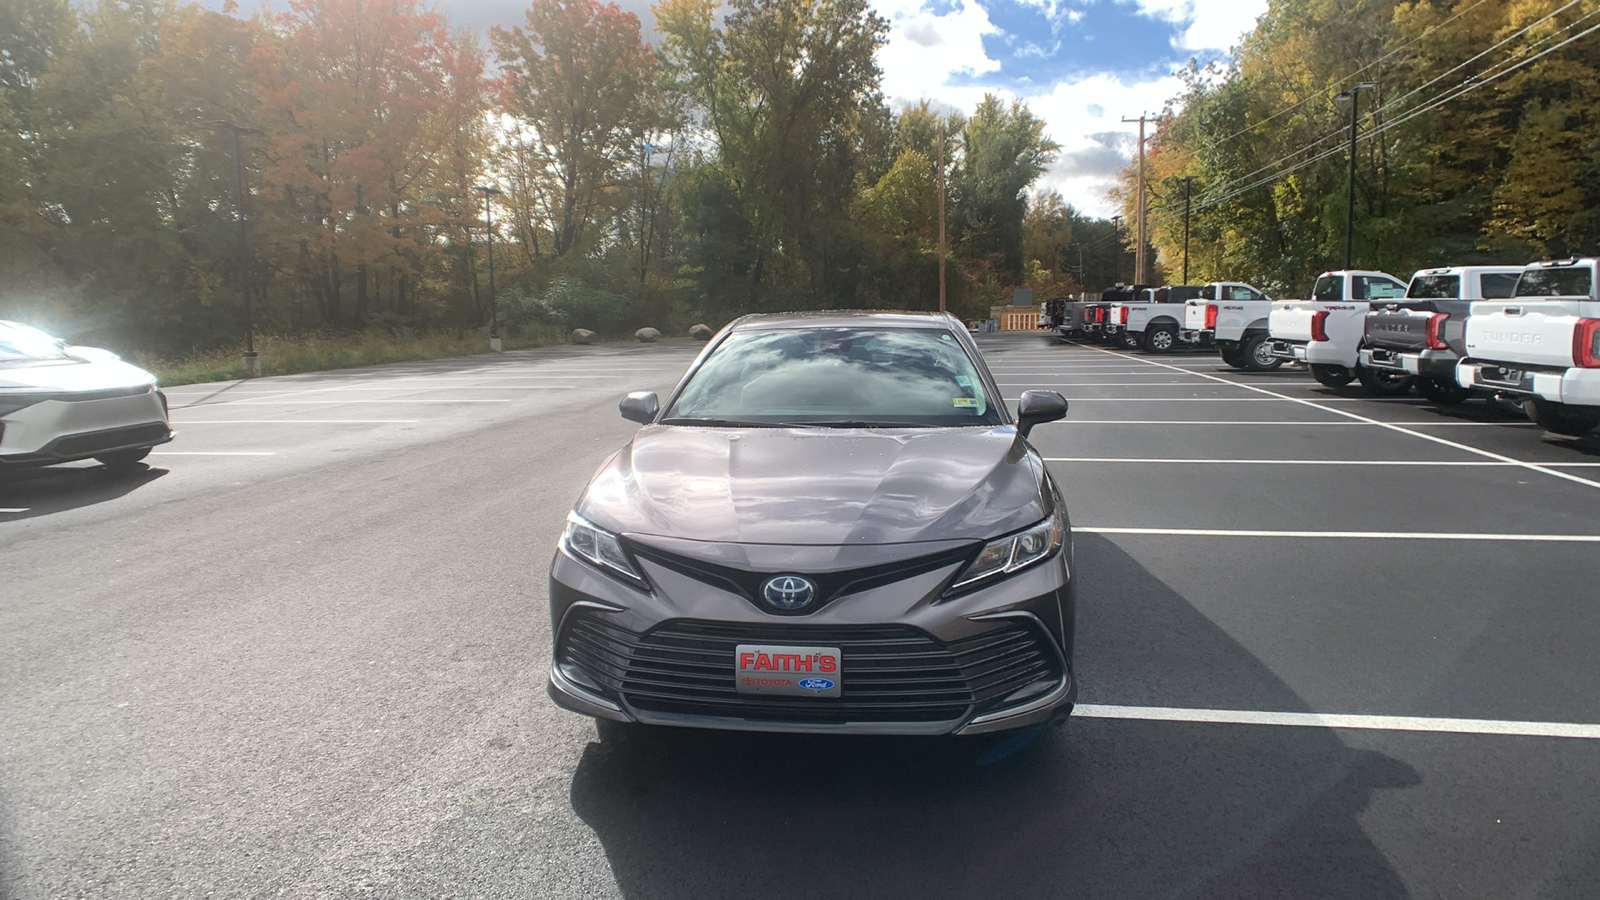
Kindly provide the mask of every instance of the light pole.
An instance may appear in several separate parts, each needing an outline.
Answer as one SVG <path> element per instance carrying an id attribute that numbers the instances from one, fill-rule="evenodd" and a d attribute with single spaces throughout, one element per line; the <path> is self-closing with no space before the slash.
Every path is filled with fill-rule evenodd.
<path id="1" fill-rule="evenodd" d="M 488 268 L 491 312 L 490 335 L 490 351 L 495 352 L 502 352 L 502 342 L 498 333 L 497 310 L 497 299 L 495 287 L 493 250 L 494 242 L 490 196 L 503 193 L 500 189 L 491 185 L 480 185 L 475 188 L 483 192 L 488 240 Z"/>
<path id="2" fill-rule="evenodd" d="M 1189 248 L 1192 182 L 1195 180 L 1195 176 L 1186 176 L 1181 179 L 1185 188 L 1185 201 L 1183 239 L 1183 273 L 1181 283 L 1185 285 L 1189 285 Z"/>
<path id="3" fill-rule="evenodd" d="M 1121 254 L 1122 250 L 1120 242 L 1120 221 L 1124 218 L 1120 215 L 1112 215 L 1110 218 L 1113 225 L 1114 267 L 1114 280 L 1116 284 L 1121 284 Z"/>
<path id="4" fill-rule="evenodd" d="M 247 275 L 249 256 L 246 219 L 243 207 L 243 185 L 241 135 L 245 133 L 261 133 L 256 129 L 246 128 L 227 121 L 218 120 L 205 123 L 232 132 L 235 182 L 235 199 L 234 210 L 237 223 L 238 247 L 238 278 L 245 309 L 246 339 L 246 348 L 242 358 L 246 378 L 259 377 L 261 373 L 260 360 L 253 343 L 253 302 Z"/>
<path id="5" fill-rule="evenodd" d="M 1347 187 L 1347 207 L 1344 264 L 1343 269 L 1348 270 L 1352 267 L 1353 244 L 1353 218 L 1354 184 L 1356 169 L 1356 152 L 1359 100 L 1359 92 L 1363 90 L 1374 90 L 1379 86 L 1374 82 L 1360 82 L 1353 85 L 1350 89 L 1335 96 L 1335 101 L 1349 101 L 1351 110 L 1349 144 L 1349 163 Z"/>

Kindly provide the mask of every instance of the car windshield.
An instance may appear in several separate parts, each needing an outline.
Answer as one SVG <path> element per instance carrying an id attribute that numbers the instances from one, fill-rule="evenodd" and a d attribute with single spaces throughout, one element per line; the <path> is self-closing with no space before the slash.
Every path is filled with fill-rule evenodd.
<path id="1" fill-rule="evenodd" d="M 1407 292 L 1407 297 L 1415 299 L 1450 299 L 1460 297 L 1460 275 L 1431 275 L 1429 276 L 1417 276 L 1413 278 Z"/>
<path id="2" fill-rule="evenodd" d="M 1337 301 L 1343 299 L 1343 291 L 1344 281 L 1342 275 L 1324 275 L 1317 279 L 1312 292 L 1312 299 L 1320 301 Z"/>
<path id="3" fill-rule="evenodd" d="M 845 426 L 948 426 L 1001 424 L 1001 413 L 983 388 L 977 369 L 957 340 L 945 329 L 822 328 L 734 333 L 715 350 L 693 376 L 662 421 L 671 424 L 832 425 Z"/>
<path id="4" fill-rule="evenodd" d="M 1587 297 L 1591 295 L 1591 270 L 1585 266 L 1555 268 L 1531 268 L 1523 272 L 1515 290 L 1516 297 L 1540 296 L 1547 297 Z"/>
<path id="5" fill-rule="evenodd" d="M 11 363 L 31 361 L 60 360 L 69 358 L 60 341 L 35 328 L 11 323 L 0 323 L 0 363 Z"/>

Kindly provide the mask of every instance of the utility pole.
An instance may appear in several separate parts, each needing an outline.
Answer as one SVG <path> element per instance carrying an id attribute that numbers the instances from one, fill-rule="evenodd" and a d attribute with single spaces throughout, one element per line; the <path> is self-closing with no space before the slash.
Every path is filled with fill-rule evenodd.
<path id="1" fill-rule="evenodd" d="M 1137 239 L 1135 257 L 1135 284 L 1144 284 L 1146 279 L 1146 242 L 1147 244 L 1145 161 L 1146 123 L 1155 119 L 1142 113 L 1138 119 L 1122 118 L 1123 123 L 1137 122 L 1139 126 L 1138 163 Z"/>
<path id="2" fill-rule="evenodd" d="M 498 195 L 502 193 L 498 187 L 480 185 L 475 188 L 483 192 L 488 240 L 488 269 L 491 313 L 490 334 L 490 352 L 502 352 L 502 342 L 498 333 L 497 310 L 497 298 L 495 288 L 493 251 L 494 243 L 494 234 L 490 201 L 490 195 Z"/>
<path id="3" fill-rule="evenodd" d="M 1354 184 L 1356 172 L 1356 152 L 1359 100 L 1359 92 L 1363 90 L 1374 90 L 1378 85 L 1374 82 L 1361 82 L 1353 85 L 1350 89 L 1335 96 L 1335 100 L 1349 102 L 1351 112 L 1348 156 L 1349 164 L 1347 187 L 1347 207 L 1344 264 L 1343 269 L 1348 270 L 1352 267 L 1353 245 L 1353 218 Z"/>
<path id="4" fill-rule="evenodd" d="M 1196 176 L 1186 176 L 1181 179 L 1185 188 L 1184 226 L 1183 233 L 1183 273 L 1181 283 L 1185 285 L 1189 284 L 1189 247 L 1191 204 L 1191 188 Z"/>
<path id="5" fill-rule="evenodd" d="M 938 178 L 939 238 L 939 309 L 941 313 L 946 312 L 946 215 L 945 210 L 946 194 L 945 171 L 945 123 L 942 116 L 939 123 L 938 142 Z"/>
<path id="6" fill-rule="evenodd" d="M 259 377 L 261 373 L 260 360 L 253 343 L 253 301 L 248 274 L 250 256 L 247 233 L 247 221 L 243 206 L 242 150 L 241 137 L 242 133 L 261 133 L 256 129 L 247 128 L 227 121 L 218 120 L 205 123 L 213 126 L 229 130 L 233 137 L 233 151 L 235 175 L 235 198 L 234 209 L 237 225 L 238 247 L 238 269 L 239 285 L 245 308 L 246 348 L 241 359 L 246 378 Z"/>

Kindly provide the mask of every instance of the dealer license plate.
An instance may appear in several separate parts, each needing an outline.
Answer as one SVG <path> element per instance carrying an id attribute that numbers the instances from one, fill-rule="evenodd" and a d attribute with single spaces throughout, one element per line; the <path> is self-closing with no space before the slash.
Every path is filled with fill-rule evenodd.
<path id="1" fill-rule="evenodd" d="M 737 693 L 802 696 L 841 697 L 841 654 L 839 648 L 808 646 L 761 645 L 737 645 L 735 680 Z"/>

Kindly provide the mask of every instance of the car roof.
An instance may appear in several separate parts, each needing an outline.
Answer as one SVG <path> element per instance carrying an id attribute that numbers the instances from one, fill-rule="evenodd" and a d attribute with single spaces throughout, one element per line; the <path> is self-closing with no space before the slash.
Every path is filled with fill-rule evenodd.
<path id="1" fill-rule="evenodd" d="M 748 315 L 735 321 L 730 327 L 735 331 L 768 330 L 794 328 L 856 327 L 870 326 L 894 328 L 918 328 L 941 327 L 965 330 L 951 314 L 928 311 L 848 310 L 822 310 Z"/>
<path id="2" fill-rule="evenodd" d="M 1438 267 L 1418 270 L 1411 277 L 1441 275 L 1457 275 L 1478 272 L 1489 274 L 1497 273 L 1502 274 L 1520 273 L 1526 267 L 1517 265 L 1461 265 L 1455 266 Z"/>

